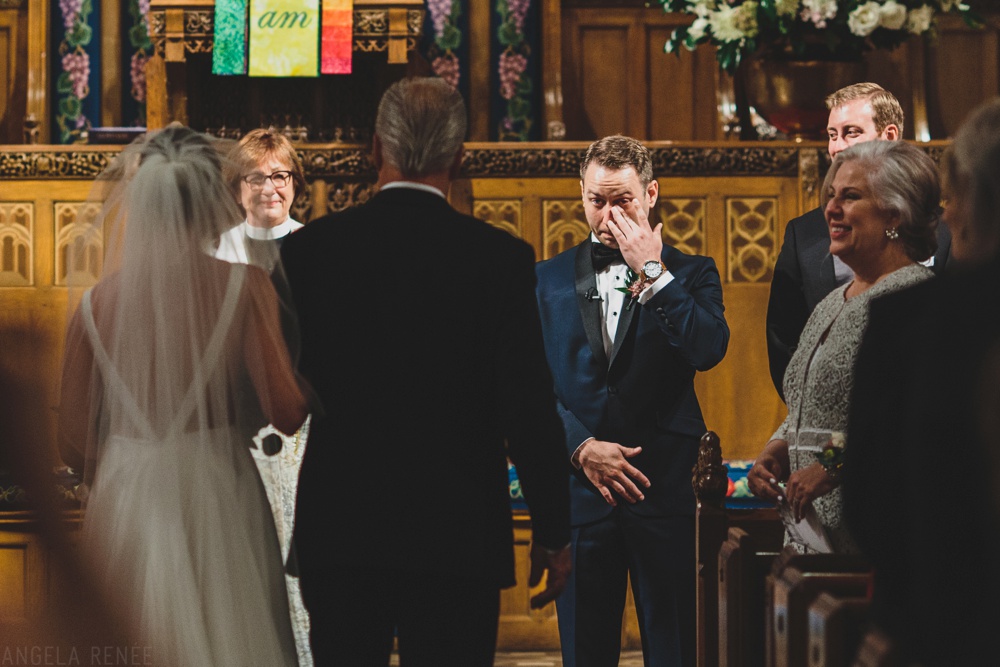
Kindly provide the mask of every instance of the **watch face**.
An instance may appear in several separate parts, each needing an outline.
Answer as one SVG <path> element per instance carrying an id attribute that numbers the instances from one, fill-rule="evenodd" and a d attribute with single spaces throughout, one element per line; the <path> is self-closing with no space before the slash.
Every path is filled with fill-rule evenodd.
<path id="1" fill-rule="evenodd" d="M 652 260 L 647 262 L 643 265 L 643 272 L 646 276 L 648 278 L 652 280 L 659 278 L 663 271 L 663 266 L 657 261 Z"/>

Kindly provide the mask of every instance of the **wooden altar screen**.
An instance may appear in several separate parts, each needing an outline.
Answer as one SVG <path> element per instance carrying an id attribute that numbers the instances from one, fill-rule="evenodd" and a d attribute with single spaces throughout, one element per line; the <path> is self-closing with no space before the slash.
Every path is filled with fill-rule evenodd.
<path id="1" fill-rule="evenodd" d="M 764 321 L 770 278 L 787 221 L 817 204 L 825 158 L 824 143 L 694 144 L 650 143 L 661 195 L 652 217 L 664 225 L 664 240 L 682 250 L 714 257 L 721 276 L 731 337 L 727 358 L 716 368 L 698 375 L 696 386 L 708 426 L 720 435 L 727 458 L 753 458 L 784 416 L 784 408 L 771 385 L 765 348 Z M 118 151 L 116 147 L 0 146 L 0 341 L 0 392 L 32 392 L 45 407 L 45 418 L 34 424 L 43 442 L 54 443 L 59 369 L 67 314 L 67 277 L 71 270 L 90 271 L 89 267 L 66 267 L 65 250 L 78 235 L 80 218 L 89 214 L 86 200 L 92 181 Z M 455 206 L 529 242 L 542 260 L 582 241 L 589 233 L 582 211 L 578 170 L 586 143 L 467 144 L 462 176 L 453 186 L 449 197 Z M 303 144 L 298 148 L 307 172 L 308 186 L 294 207 L 293 216 L 304 221 L 364 202 L 373 192 L 374 170 L 363 146 Z M 553 610 L 531 611 L 527 605 L 528 518 L 520 515 L 515 528 L 520 586 L 504 593 L 500 646 L 526 648 L 558 645 Z M 943 144 L 925 144 L 927 150 L 937 158 Z"/>

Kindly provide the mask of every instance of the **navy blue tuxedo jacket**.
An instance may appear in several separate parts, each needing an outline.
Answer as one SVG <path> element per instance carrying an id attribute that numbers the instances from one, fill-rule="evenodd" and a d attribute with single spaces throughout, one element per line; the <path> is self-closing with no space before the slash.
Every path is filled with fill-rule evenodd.
<path id="1" fill-rule="evenodd" d="M 567 458 L 589 437 L 644 449 L 630 461 L 650 479 L 651 487 L 643 493 L 646 499 L 628 507 L 643 515 L 680 515 L 693 513 L 695 504 L 691 484 L 691 471 L 696 459 L 698 441 L 706 429 L 693 385 L 695 371 L 710 369 L 724 358 L 729 339 L 719 274 L 712 258 L 689 255 L 666 245 L 660 257 L 675 278 L 644 305 L 623 310 L 610 359 L 605 354 L 602 337 L 601 302 L 587 297 L 588 291 L 597 287 L 588 238 L 584 243 L 536 266 L 538 278 L 537 294 L 548 362 L 552 372 L 559 409 L 566 432 Z M 606 516 L 612 509 L 580 470 L 570 478 L 572 524 L 587 524 Z"/>

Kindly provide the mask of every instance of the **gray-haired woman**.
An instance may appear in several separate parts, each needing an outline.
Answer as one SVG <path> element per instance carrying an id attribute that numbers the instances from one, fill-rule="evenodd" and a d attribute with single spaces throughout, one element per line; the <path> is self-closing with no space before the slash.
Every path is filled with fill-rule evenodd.
<path id="1" fill-rule="evenodd" d="M 789 414 L 758 457 L 747 478 L 751 489 L 758 496 L 775 501 L 788 510 L 788 540 L 807 550 L 823 542 L 803 539 L 807 532 L 796 524 L 814 512 L 831 551 L 852 553 L 857 549 L 843 522 L 839 478 L 842 467 L 854 362 L 867 321 L 871 299 L 929 279 L 933 273 L 916 260 L 932 255 L 936 247 L 936 229 L 940 190 L 937 168 L 922 150 L 901 142 L 874 141 L 856 145 L 838 155 L 824 182 L 825 214 L 831 238 L 830 252 L 839 257 L 855 272 L 854 280 L 828 295 L 812 313 L 783 380 Z"/>

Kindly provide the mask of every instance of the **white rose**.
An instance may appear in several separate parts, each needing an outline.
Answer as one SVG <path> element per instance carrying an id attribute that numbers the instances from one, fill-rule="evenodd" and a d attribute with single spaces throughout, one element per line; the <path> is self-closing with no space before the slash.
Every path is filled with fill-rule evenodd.
<path id="1" fill-rule="evenodd" d="M 705 18 L 716 8 L 716 4 L 715 0 L 695 0 L 691 5 L 691 12 L 700 17 Z"/>
<path id="2" fill-rule="evenodd" d="M 907 31 L 913 34 L 918 35 L 922 34 L 927 31 L 930 27 L 934 13 L 933 8 L 928 5 L 924 5 L 919 8 L 911 10 L 907 17 Z"/>
<path id="3" fill-rule="evenodd" d="M 688 34 L 691 40 L 697 41 L 704 37 L 706 29 L 708 28 L 709 24 L 707 19 L 699 17 L 700 18 L 696 18 L 688 30 Z"/>
<path id="4" fill-rule="evenodd" d="M 721 42 L 741 41 L 745 36 L 742 30 L 737 26 L 737 20 L 738 8 L 723 6 L 718 11 L 711 12 L 710 22 L 714 36 Z"/>
<path id="5" fill-rule="evenodd" d="M 880 7 L 879 25 L 890 30 L 898 30 L 902 28 L 906 22 L 907 16 L 907 10 L 905 6 L 893 0 L 889 0 Z"/>
<path id="6" fill-rule="evenodd" d="M 775 5 L 776 11 L 779 16 L 793 16 L 797 14 L 799 10 L 799 0 L 777 0 Z"/>
<path id="7" fill-rule="evenodd" d="M 866 37 L 870 34 L 878 27 L 880 19 L 880 6 L 877 2 L 869 1 L 859 6 L 848 15 L 848 26 L 852 34 L 862 37 Z"/>

